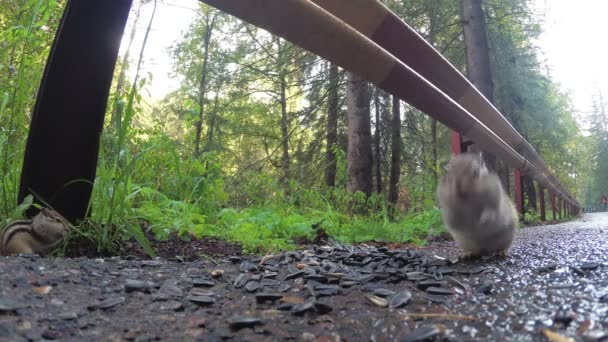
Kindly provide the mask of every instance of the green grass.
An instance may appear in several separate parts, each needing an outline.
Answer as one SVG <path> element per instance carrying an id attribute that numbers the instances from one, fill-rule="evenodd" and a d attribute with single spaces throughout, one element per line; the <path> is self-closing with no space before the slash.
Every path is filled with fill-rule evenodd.
<path id="1" fill-rule="evenodd" d="M 149 228 L 159 240 L 165 239 L 174 232 L 185 239 L 213 236 L 241 244 L 246 253 L 262 253 L 293 249 L 297 246 L 295 241 L 303 238 L 309 240 L 314 239 L 316 232 L 315 227 L 322 229 L 332 238 L 341 243 L 356 243 L 372 241 L 385 242 L 406 242 L 422 244 L 429 233 L 440 233 L 443 228 L 439 211 L 435 209 L 410 214 L 396 222 L 391 221 L 384 214 L 370 215 L 349 215 L 336 210 L 331 205 L 321 209 L 298 207 L 283 203 L 269 203 L 240 210 L 225 208 L 213 213 L 206 213 L 197 205 L 171 199 L 149 188 L 139 192 L 142 199 L 135 211 L 141 219 L 150 222 Z"/>

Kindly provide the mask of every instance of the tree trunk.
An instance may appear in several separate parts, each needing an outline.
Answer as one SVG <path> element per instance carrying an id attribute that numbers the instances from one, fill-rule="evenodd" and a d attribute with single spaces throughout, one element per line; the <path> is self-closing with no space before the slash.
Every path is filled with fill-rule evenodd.
<path id="1" fill-rule="evenodd" d="M 398 199 L 399 191 L 398 187 L 401 170 L 401 129 L 400 106 L 400 101 L 397 97 L 393 96 L 392 111 L 391 134 L 391 166 L 389 190 L 389 194 L 388 199 L 391 204 L 395 205 Z"/>
<path id="2" fill-rule="evenodd" d="M 206 151 L 210 151 L 214 148 L 213 147 L 214 132 L 217 120 L 218 111 L 219 103 L 219 92 L 221 87 L 219 85 L 215 96 L 213 110 L 211 114 L 211 118 L 208 129 L 207 136 L 206 148 L 205 149 Z"/>
<path id="3" fill-rule="evenodd" d="M 287 83 L 284 68 L 283 48 L 281 39 L 277 37 L 277 43 L 279 76 L 280 88 L 281 125 L 282 145 L 282 161 L 281 165 L 282 171 L 282 182 L 285 186 L 290 178 L 290 165 L 289 142 L 289 119 L 287 109 L 287 96 L 286 91 Z"/>
<path id="4" fill-rule="evenodd" d="M 196 131 L 195 140 L 195 150 L 194 157 L 197 158 L 200 156 L 201 150 L 200 146 L 201 144 L 202 129 L 204 114 L 208 71 L 209 47 L 213 28 L 218 14 L 216 13 L 212 14 L 208 12 L 206 20 L 207 24 L 203 44 L 203 50 L 204 56 L 200 82 L 199 85 L 199 116 L 195 124 Z"/>
<path id="5" fill-rule="evenodd" d="M 416 176 L 416 164 L 414 161 L 414 157 L 417 155 L 424 155 L 414 150 L 419 146 L 412 147 L 411 145 L 407 145 L 407 153 L 405 154 L 408 159 L 406 161 L 406 173 L 408 180 Z M 411 109 L 407 110 L 407 108 L 404 113 L 404 117 L 406 124 L 406 136 L 414 138 L 418 135 L 416 125 L 416 121 L 414 117 L 415 113 Z M 420 143 L 416 145 L 421 145 Z"/>
<path id="6" fill-rule="evenodd" d="M 528 210 L 533 209 L 531 210 L 537 211 L 537 201 L 536 190 L 534 184 L 533 178 L 527 175 L 522 177 L 522 179 L 527 199 L 528 199 Z"/>
<path id="7" fill-rule="evenodd" d="M 360 191 L 369 196 L 372 191 L 372 159 L 371 140 L 370 117 L 370 100 L 368 83 L 360 77 L 349 72 L 348 75 L 348 91 L 347 98 L 348 138 L 347 167 L 349 176 L 348 189 L 353 192 Z"/>
<path id="8" fill-rule="evenodd" d="M 504 190 L 508 193 L 510 193 L 510 183 L 511 185 L 510 178 L 510 171 L 508 165 L 501 161 L 499 161 L 500 165 L 500 172 L 499 176 L 502 182 Z"/>
<path id="9" fill-rule="evenodd" d="M 376 88 L 375 91 L 375 135 L 374 139 L 375 159 L 376 187 L 376 192 L 381 194 L 382 190 L 382 184 L 381 161 L 381 137 L 380 114 L 380 109 L 381 109 L 379 93 L 380 93 L 380 89 Z"/>
<path id="10" fill-rule="evenodd" d="M 290 177 L 290 166 L 289 143 L 289 120 L 287 111 L 286 94 L 286 81 L 284 77 L 285 76 L 281 76 L 280 83 L 281 90 L 280 91 L 281 119 L 282 147 L 282 171 L 283 183 L 286 184 Z"/>
<path id="11" fill-rule="evenodd" d="M 438 184 L 438 162 L 437 139 L 437 120 L 432 118 L 431 127 L 432 149 L 432 159 L 431 163 L 432 171 L 433 178 L 436 184 Z"/>
<path id="12" fill-rule="evenodd" d="M 326 160 L 325 179 L 327 186 L 335 186 L 336 172 L 336 157 L 334 152 L 337 142 L 338 110 L 339 103 L 338 82 L 339 81 L 338 66 L 332 63 L 329 68 L 328 99 L 327 135 Z"/>
<path id="13" fill-rule="evenodd" d="M 494 103 L 494 88 L 490 66 L 489 49 L 487 39 L 487 30 L 481 0 L 461 0 L 464 38 L 468 76 L 469 79 L 478 90 L 492 103 Z M 498 167 L 496 157 L 484 151 L 483 155 L 488 168 L 496 172 Z M 483 148 L 482 146 L 474 146 L 473 150 L 479 150 Z"/>
<path id="14" fill-rule="evenodd" d="M 440 23 L 440 18 L 438 18 L 438 14 L 440 10 L 440 3 L 437 1 L 427 0 L 425 2 L 427 14 L 429 18 L 429 29 L 428 40 L 429 44 L 435 47 L 435 40 Z M 431 117 L 431 166 L 432 170 L 431 171 L 435 184 L 438 184 L 438 167 L 437 144 L 437 120 Z"/>

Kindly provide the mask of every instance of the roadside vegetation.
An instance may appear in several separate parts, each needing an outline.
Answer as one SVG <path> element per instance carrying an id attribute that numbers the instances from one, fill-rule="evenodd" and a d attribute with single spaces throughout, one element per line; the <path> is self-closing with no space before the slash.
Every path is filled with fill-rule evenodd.
<path id="1" fill-rule="evenodd" d="M 160 99 L 148 98 L 146 88 L 154 75 L 140 74 L 136 67 L 150 55 L 145 43 L 139 47 L 131 44 L 133 37 L 153 20 L 146 8 L 155 1 L 135 1 L 122 45 L 128 46 L 119 58 L 107 111 L 89 217 L 73 229 L 78 238 L 91 241 L 100 252 L 115 252 L 123 240 L 133 238 L 152 255 L 146 235 L 162 241 L 174 233 L 185 240 L 214 237 L 241 244 L 246 253 L 260 253 L 295 248 L 304 241 L 312 241 L 321 233 L 341 243 L 382 242 L 424 244 L 427 237 L 445 231 L 435 201 L 435 188 L 450 156 L 450 131 L 439 123 L 403 103 L 395 109 L 391 95 L 366 84 L 359 93 L 348 90 L 349 74 L 286 41 L 195 1 L 196 20 L 171 49 L 174 75 L 182 82 L 180 88 Z M 496 105 L 541 154 L 562 182 L 580 200 L 591 203 L 599 194 L 597 189 L 608 188 L 607 130 L 605 102 L 598 94 L 596 110 L 588 115 L 591 133 L 583 136 L 567 96 L 544 70 L 532 41 L 541 32 L 542 24 L 526 0 L 485 1 Z M 65 2 L 57 0 L 10 0 L 0 3 L 0 217 L 4 223 L 21 216 L 28 203 L 17 206 L 20 173 L 30 117 L 44 67 Z M 406 2 L 387 0 L 386 4 L 414 27 L 457 67 L 465 70 L 464 44 L 461 38 L 459 0 L 415 0 Z M 347 146 L 354 133 L 347 128 L 347 96 L 364 96 L 368 99 L 367 124 L 370 128 L 368 166 L 349 158 Z M 529 181 L 524 187 L 530 222 L 537 222 L 536 189 Z M 350 169 L 360 166 L 369 173 L 367 184 L 354 184 Z M 399 136 L 396 146 L 391 140 L 396 114 Z M 598 159 L 587 159 L 583 155 L 598 155 Z M 170 0 L 156 5 L 174 5 Z"/>

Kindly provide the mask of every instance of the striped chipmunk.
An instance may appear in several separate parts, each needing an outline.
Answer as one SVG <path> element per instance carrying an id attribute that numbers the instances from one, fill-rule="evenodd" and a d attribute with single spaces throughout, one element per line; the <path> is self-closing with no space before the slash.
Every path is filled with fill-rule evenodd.
<path id="1" fill-rule="evenodd" d="M 46 254 L 54 250 L 64 239 L 67 235 L 69 228 L 67 220 L 54 210 L 42 208 L 38 214 L 31 220 L 24 220 L 12 222 L 4 229 L 0 235 L 0 255 L 5 256 L 20 254 Z"/>

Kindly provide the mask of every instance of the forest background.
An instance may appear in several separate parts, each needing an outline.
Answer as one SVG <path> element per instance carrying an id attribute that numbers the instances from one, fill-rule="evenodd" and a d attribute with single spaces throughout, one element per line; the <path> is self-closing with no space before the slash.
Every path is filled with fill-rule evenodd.
<path id="1" fill-rule="evenodd" d="M 337 241 L 348 243 L 375 241 L 423 244 L 429 235 L 444 231 L 435 197 L 436 186 L 450 157 L 450 132 L 445 126 L 386 93 L 293 44 L 196 1 L 136 0 L 126 29 L 109 100 L 89 218 L 74 228 L 78 235 L 93 242 L 99 251 L 114 252 L 123 239 L 134 237 L 151 252 L 142 232 L 149 231 L 160 241 L 175 233 L 185 240 L 210 236 L 241 244 L 245 252 L 259 253 L 294 248 L 300 241 L 311 241 L 321 230 Z M 588 113 L 577 113 L 567 92 L 554 80 L 536 44 L 545 22 L 531 0 L 484 0 L 483 4 L 494 104 L 542 156 L 563 185 L 586 207 L 597 206 L 602 191 L 608 192 L 608 116 L 600 88 L 593 90 Z M 18 186 L 29 122 L 41 76 L 66 1 L 58 0 L 6 0 L 0 3 L 0 190 L 0 217 L 5 223 L 20 217 L 30 201 L 17 206 Z M 384 0 L 386 4 L 467 76 L 467 45 L 463 33 L 468 22 L 462 19 L 462 6 L 475 0 Z M 154 60 L 158 53 L 145 44 L 164 27 L 153 29 L 156 13 L 164 8 L 187 10 L 194 19 L 167 52 L 170 77 L 154 74 Z M 538 223 L 536 185 L 529 179 L 523 180 L 528 223 Z M 161 96 L 152 85 L 156 77 L 172 82 L 176 88 Z M 355 123 L 364 129 L 348 129 Z M 513 190 L 508 177 L 504 185 Z"/>

